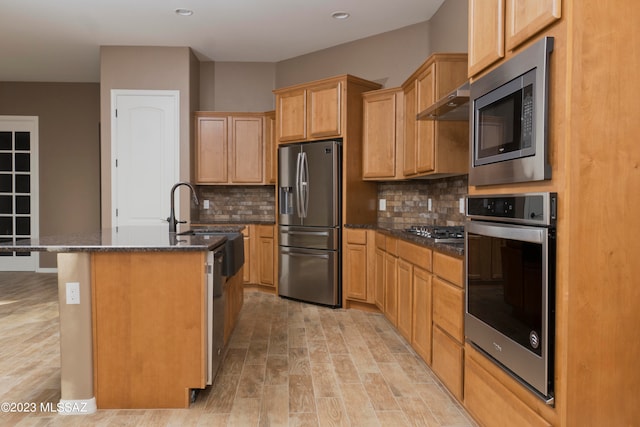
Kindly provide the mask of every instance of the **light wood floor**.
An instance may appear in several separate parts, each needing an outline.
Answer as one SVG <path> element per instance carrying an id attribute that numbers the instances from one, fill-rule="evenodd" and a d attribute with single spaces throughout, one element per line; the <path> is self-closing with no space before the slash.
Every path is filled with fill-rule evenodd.
<path id="1" fill-rule="evenodd" d="M 350 426 L 475 426 L 463 409 L 445 390 L 426 365 L 416 355 L 383 316 L 354 310 L 333 310 L 286 300 L 256 291 L 247 291 L 240 320 L 231 338 L 227 355 L 214 385 L 200 392 L 196 401 L 189 409 L 171 410 L 98 410 L 97 414 L 82 416 L 65 416 L 41 411 L 40 403 L 57 403 L 60 397 L 58 314 L 56 276 L 51 274 L 0 273 L 0 402 L 36 404 L 37 411 L 24 413 L 0 413 L 0 425 L 41 426 L 78 426 L 95 425 L 114 426 Z"/>

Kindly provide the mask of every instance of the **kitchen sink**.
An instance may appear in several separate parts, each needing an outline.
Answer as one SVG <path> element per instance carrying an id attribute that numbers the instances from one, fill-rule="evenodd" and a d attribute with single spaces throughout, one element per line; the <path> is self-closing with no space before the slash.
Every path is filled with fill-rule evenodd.
<path id="1" fill-rule="evenodd" d="M 211 229 L 192 229 L 187 231 L 179 233 L 179 235 L 198 236 L 223 236 L 227 238 L 226 242 L 224 244 L 224 253 L 222 269 L 222 276 L 230 277 L 236 274 L 244 264 L 244 239 L 242 233 L 238 232 L 219 231 Z"/>

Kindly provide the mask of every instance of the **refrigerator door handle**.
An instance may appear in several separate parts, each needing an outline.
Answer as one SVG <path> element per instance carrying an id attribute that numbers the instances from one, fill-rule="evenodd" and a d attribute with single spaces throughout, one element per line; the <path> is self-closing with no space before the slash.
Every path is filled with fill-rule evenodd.
<path id="1" fill-rule="evenodd" d="M 306 218 L 308 213 L 309 197 L 309 172 L 308 161 L 306 153 L 302 151 L 302 162 L 301 185 L 303 197 L 302 200 L 303 207 L 302 210 L 303 214 L 303 218 Z"/>
<path id="2" fill-rule="evenodd" d="M 283 231 L 282 233 L 286 234 L 295 235 L 305 235 L 324 236 L 329 236 L 329 232 L 327 231 Z"/>
<path id="3" fill-rule="evenodd" d="M 297 153 L 296 170 L 295 180 L 296 194 L 296 206 L 297 214 L 299 218 L 303 218 L 302 203 L 301 204 L 302 192 L 301 179 L 302 153 Z"/>
<path id="4" fill-rule="evenodd" d="M 291 251 L 287 253 L 288 256 L 295 257 L 302 257 L 306 258 L 310 257 L 313 258 L 317 258 L 328 259 L 330 255 L 326 254 L 314 254 L 298 252 L 293 252 Z"/>

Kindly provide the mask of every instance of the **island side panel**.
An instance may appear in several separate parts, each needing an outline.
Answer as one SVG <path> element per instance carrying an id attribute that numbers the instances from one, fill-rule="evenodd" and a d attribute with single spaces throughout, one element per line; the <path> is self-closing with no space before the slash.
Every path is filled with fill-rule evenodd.
<path id="1" fill-rule="evenodd" d="M 95 413 L 96 405 L 94 397 L 93 372 L 91 293 L 91 261 L 89 253 L 60 253 L 57 255 L 60 333 L 61 375 L 61 402 L 64 403 L 65 412 L 74 413 Z M 68 304 L 66 292 L 67 283 L 77 283 L 79 287 L 80 304 Z"/>
<path id="2" fill-rule="evenodd" d="M 189 389 L 206 387 L 206 353 L 205 272 L 206 252 L 99 252 L 92 254 L 93 319 L 95 366 L 94 372 L 95 394 L 98 408 L 176 408 L 189 406 Z"/>

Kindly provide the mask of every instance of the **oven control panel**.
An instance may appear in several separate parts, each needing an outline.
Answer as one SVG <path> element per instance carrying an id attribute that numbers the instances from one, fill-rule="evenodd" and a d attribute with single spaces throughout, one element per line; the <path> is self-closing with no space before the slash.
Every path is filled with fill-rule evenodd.
<path id="1" fill-rule="evenodd" d="M 496 221 L 500 221 L 551 226 L 555 225 L 557 206 L 557 193 L 525 193 L 521 194 L 495 195 L 489 195 L 467 196 L 467 216 L 472 219 L 488 219 Z"/>

